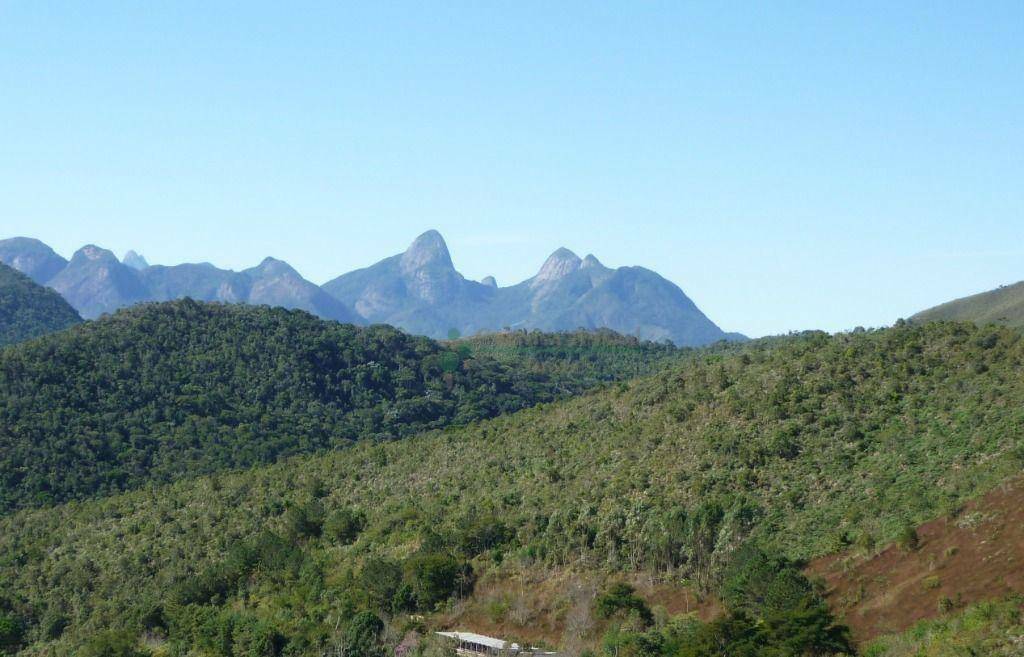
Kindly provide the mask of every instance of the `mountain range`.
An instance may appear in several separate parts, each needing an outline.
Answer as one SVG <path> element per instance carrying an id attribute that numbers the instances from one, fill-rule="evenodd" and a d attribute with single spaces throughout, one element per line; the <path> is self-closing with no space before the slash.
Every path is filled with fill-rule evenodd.
<path id="1" fill-rule="evenodd" d="M 607 268 L 593 254 L 582 258 L 562 247 L 550 255 L 535 276 L 512 286 L 499 287 L 492 276 L 476 282 L 457 272 L 443 237 L 433 229 L 419 236 L 407 250 L 368 267 L 338 276 L 321 287 L 307 280 L 285 262 L 268 257 L 258 266 L 238 272 L 218 268 L 210 264 L 149 265 L 143 257 L 131 250 L 121 261 L 110 251 L 91 244 L 81 248 L 67 261 L 39 240 L 21 237 L 0 241 L 0 260 L 61 294 L 84 318 L 92 319 L 136 303 L 189 297 L 196 300 L 269 305 L 305 310 L 326 319 L 359 324 L 384 322 L 415 334 L 437 338 L 513 329 L 557 331 L 606 328 L 648 340 L 668 340 L 679 346 L 699 346 L 723 340 L 745 339 L 739 334 L 723 332 L 677 286 L 651 270 L 640 267 Z"/>

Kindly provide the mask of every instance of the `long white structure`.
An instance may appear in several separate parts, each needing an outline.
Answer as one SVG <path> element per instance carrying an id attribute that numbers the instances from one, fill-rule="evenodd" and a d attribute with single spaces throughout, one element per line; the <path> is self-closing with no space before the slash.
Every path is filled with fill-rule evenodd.
<path id="1" fill-rule="evenodd" d="M 456 642 L 456 653 L 462 657 L 557 657 L 558 653 L 535 648 L 523 649 L 519 644 L 471 632 L 457 631 L 435 632 Z"/>

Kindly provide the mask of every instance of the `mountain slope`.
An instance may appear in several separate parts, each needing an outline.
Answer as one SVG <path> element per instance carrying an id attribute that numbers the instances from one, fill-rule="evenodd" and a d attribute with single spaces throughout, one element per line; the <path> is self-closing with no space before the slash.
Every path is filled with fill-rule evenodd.
<path id="1" fill-rule="evenodd" d="M 82 321 L 76 312 L 59 294 L 36 283 L 27 276 L 3 264 L 0 264 L 0 347 L 65 329 Z"/>
<path id="2" fill-rule="evenodd" d="M 546 260 L 537 275 L 516 285 L 501 288 L 490 278 L 480 283 L 463 278 L 455 269 L 443 237 L 433 230 L 418 237 L 406 252 L 327 282 L 322 288 L 373 322 L 385 322 L 412 332 L 439 338 L 447 336 L 454 329 L 464 335 L 515 328 L 555 331 L 604 328 L 650 340 L 670 340 L 681 346 L 697 346 L 732 338 L 711 322 L 679 288 L 652 271 L 637 267 L 605 268 L 592 254 L 582 259 L 567 249 L 558 249 Z"/>
<path id="3" fill-rule="evenodd" d="M 136 270 L 121 263 L 111 251 L 92 245 L 87 245 L 76 252 L 66 267 L 48 281 L 48 285 L 58 292 L 86 319 L 93 319 L 101 315 L 148 299 L 149 295 Z"/>
<path id="4" fill-rule="evenodd" d="M 475 358 L 471 346 L 452 348 L 381 325 L 365 329 L 321 320 L 301 312 L 241 305 L 215 305 L 185 301 L 137 306 L 59 335 L 4 350 L 0 357 L 0 510 L 113 492 L 154 481 L 269 462 L 281 457 L 342 446 L 363 438 L 394 439 L 422 429 L 464 423 L 546 401 L 633 372 L 631 358 L 583 368 L 600 374 L 593 381 L 578 370 L 515 368 L 482 354 Z M 675 351 L 653 346 L 647 353 L 670 355 Z M 625 350 L 647 348 L 636 343 Z"/>
<path id="5" fill-rule="evenodd" d="M 47 245 L 36 239 L 21 237 L 0 240 L 0 262 L 22 272 L 41 285 L 45 284 L 67 265 L 67 260 L 57 254 Z"/>
<path id="6" fill-rule="evenodd" d="M 995 323 L 1024 328 L 1024 281 L 1017 283 L 945 303 L 918 313 L 911 317 L 911 321 L 918 322 L 941 320 L 970 321 L 980 324 Z"/>
<path id="7" fill-rule="evenodd" d="M 470 595 L 476 582 L 537 580 L 556 567 L 583 573 L 645 574 L 676 587 L 713 588 L 740 544 L 752 538 L 795 559 L 828 554 L 856 542 L 886 544 L 908 525 L 934 519 L 1024 467 L 1024 376 L 1024 338 L 1016 331 L 957 324 L 930 324 L 832 336 L 815 333 L 696 353 L 670 370 L 595 393 L 462 427 L 383 444 L 370 444 L 266 467 L 55 508 L 22 512 L 0 520 L 0 578 L 9 583 L 9 607 L 23 625 L 30 654 L 70 654 L 103 630 L 123 631 L 130 642 L 144 636 L 156 650 L 203 649 L 222 636 L 265 636 L 288 654 L 320 654 L 341 642 L 363 609 L 400 613 L 405 604 L 444 610 L 446 598 Z M 594 595 L 567 585 L 551 610 L 594 646 Z M 519 606 L 521 584 L 482 604 L 506 623 L 528 623 L 533 618 Z M 438 589 L 424 588 L 423 571 Z"/>
<path id="8" fill-rule="evenodd" d="M 491 310 L 488 304 L 494 296 L 494 289 L 481 283 L 467 280 L 454 269 L 446 244 L 437 231 L 428 231 L 417 238 L 403 254 L 390 257 L 371 266 L 337 277 L 323 286 L 324 290 L 350 307 L 371 323 L 387 323 L 417 334 L 438 338 L 447 337 L 452 327 L 467 335 L 495 326 L 487 318 Z"/>

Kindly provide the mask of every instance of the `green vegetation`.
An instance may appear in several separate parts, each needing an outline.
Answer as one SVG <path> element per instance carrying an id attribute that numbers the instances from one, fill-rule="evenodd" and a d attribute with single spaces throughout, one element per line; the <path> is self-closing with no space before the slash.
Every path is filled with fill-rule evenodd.
<path id="1" fill-rule="evenodd" d="M 362 328 L 322 321 L 302 312 L 237 305 L 203 304 L 186 301 L 138 306 L 65 333 L 2 351 L 0 364 L 0 511 L 122 491 L 150 482 L 272 462 L 282 457 L 344 446 L 360 439 L 392 440 L 425 429 L 462 424 L 516 410 L 637 372 L 639 359 L 649 355 L 670 356 L 675 349 L 604 335 L 594 340 L 614 348 L 586 361 L 590 338 L 568 335 L 541 342 L 578 360 L 563 368 L 550 352 L 522 352 L 522 367 L 513 367 L 520 355 L 504 354 L 501 361 L 473 353 L 476 342 L 449 347 L 384 326 Z"/>
<path id="2" fill-rule="evenodd" d="M 314 655 L 342 647 L 362 611 L 386 620 L 387 632 L 401 631 L 405 612 L 429 613 L 467 595 L 482 576 L 556 567 L 592 572 L 646 571 L 720 595 L 731 612 L 716 624 L 676 623 L 675 646 L 685 637 L 727 637 L 736 645 L 776 650 L 810 635 L 816 643 L 843 639 L 805 581 L 791 575 L 802 561 L 869 538 L 879 545 L 895 540 L 903 529 L 948 511 L 1024 466 L 1023 337 L 1011 329 L 939 323 L 833 336 L 811 333 L 749 344 L 686 359 L 643 380 L 614 384 L 599 392 L 401 441 L 357 443 L 350 449 L 294 458 L 267 467 L 156 486 L 106 498 L 19 512 L 0 520 L 0 607 L 14 622 L 27 655 L 75 655 L 100 632 L 126 632 L 153 654 L 237 655 L 248 654 Z M 629 632 L 647 635 L 643 615 L 620 590 L 612 613 L 641 619 Z M 443 361 L 446 351 L 425 341 L 424 346 Z M 740 549 L 752 541 L 765 553 Z M 644 654 L 670 654 L 672 647 Z"/>
<path id="3" fill-rule="evenodd" d="M 521 371 L 558 382 L 564 393 L 575 394 L 597 386 L 601 383 L 643 376 L 664 369 L 666 365 L 698 353 L 688 348 L 677 348 L 667 343 L 657 343 L 621 335 L 605 328 L 594 331 L 580 331 L 553 333 L 523 330 L 486 334 L 460 340 L 453 344 L 460 348 L 468 348 L 474 356 L 490 358 Z M 731 345 L 723 344 L 715 349 L 728 349 Z"/>
<path id="4" fill-rule="evenodd" d="M 81 322 L 81 319 L 72 307 L 56 292 L 34 282 L 28 277 L 7 265 L 0 263 L 0 347 L 59 331 Z"/>
<path id="5" fill-rule="evenodd" d="M 676 618 L 652 628 L 653 616 L 642 601 L 632 595 L 632 589 L 620 584 L 597 599 L 597 613 L 606 617 L 608 609 L 630 609 L 632 615 L 623 622 L 615 624 L 606 632 L 602 642 L 603 652 L 609 657 L 786 657 L 798 655 L 853 655 L 855 651 L 845 627 L 836 624 L 826 604 L 819 593 L 794 564 L 785 559 L 770 556 L 752 544 L 747 544 L 734 555 L 723 575 L 718 591 L 727 607 L 726 613 L 710 623 L 701 623 L 691 618 Z"/>
<path id="6" fill-rule="evenodd" d="M 929 321 L 970 321 L 979 324 L 1001 324 L 1017 327 L 1024 327 L 1024 281 L 1013 284 L 1002 286 L 996 289 L 948 302 L 921 312 L 911 317 L 912 321 L 921 323 Z"/>
<path id="7" fill-rule="evenodd" d="M 879 638 L 866 647 L 863 653 L 865 657 L 960 657 L 966 655 L 975 655 L 987 657 L 1016 657 L 1024 653 L 1024 599 L 1016 597 L 1004 600 L 987 602 L 975 605 L 958 614 L 922 622 L 901 634 Z"/>

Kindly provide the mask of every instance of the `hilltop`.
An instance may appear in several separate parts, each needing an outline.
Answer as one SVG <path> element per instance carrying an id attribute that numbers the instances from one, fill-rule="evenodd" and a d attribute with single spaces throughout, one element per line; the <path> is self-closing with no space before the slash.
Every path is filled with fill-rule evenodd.
<path id="1" fill-rule="evenodd" d="M 970 321 L 980 324 L 1001 324 L 1017 327 L 1024 327 L 1024 281 L 948 302 L 920 312 L 911 317 L 911 321 L 922 322 L 941 320 L 954 321 Z"/>
<path id="2" fill-rule="evenodd" d="M 606 335 L 606 353 L 587 345 L 590 338 L 571 335 L 548 337 L 544 343 L 577 359 L 589 351 L 596 357 L 565 369 L 540 350 L 504 354 L 501 361 L 473 351 L 473 344 L 444 345 L 385 326 L 361 327 L 324 321 L 300 311 L 240 305 L 203 304 L 189 300 L 139 306 L 0 353 L 0 510 L 117 492 L 147 483 L 267 463 L 283 457 L 346 446 L 361 439 L 392 440 L 430 428 L 467 423 L 556 398 L 636 373 L 641 354 L 650 369 L 661 359 L 679 355 L 675 348 Z"/>
<path id="3" fill-rule="evenodd" d="M 74 309 L 61 298 L 59 294 L 36 283 L 29 277 L 5 265 L 0 264 L 0 347 L 65 329 L 82 321 Z"/>

